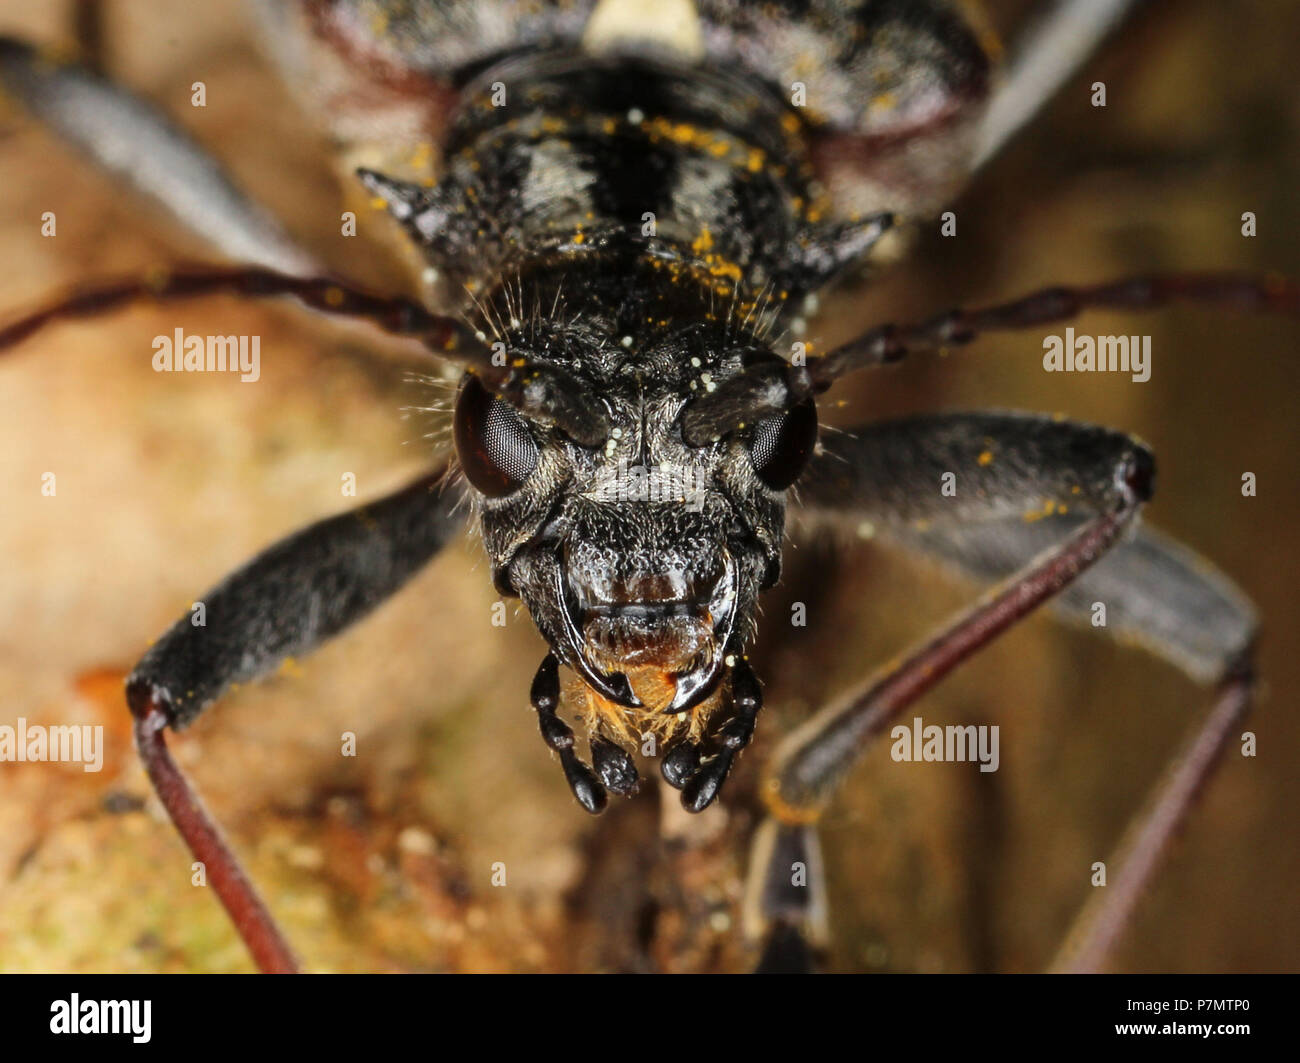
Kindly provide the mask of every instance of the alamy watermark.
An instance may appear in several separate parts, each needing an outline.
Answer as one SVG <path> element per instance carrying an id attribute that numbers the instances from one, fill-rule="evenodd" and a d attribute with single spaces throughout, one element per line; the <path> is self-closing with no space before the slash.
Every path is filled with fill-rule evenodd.
<path id="1" fill-rule="evenodd" d="M 897 762 L 979 762 L 979 771 L 989 773 L 998 771 L 1000 761 L 999 725 L 924 725 L 921 717 L 915 717 L 911 726 L 900 724 L 891 729 L 891 758 Z"/>
<path id="2" fill-rule="evenodd" d="M 260 377 L 260 336 L 185 335 L 182 329 L 177 327 L 172 336 L 157 335 L 152 342 L 154 352 L 152 363 L 155 372 L 238 372 L 242 382 L 256 382 Z"/>
<path id="3" fill-rule="evenodd" d="M 151 1000 L 119 1000 L 81 999 L 78 993 L 72 993 L 68 999 L 57 999 L 51 1002 L 50 1032 L 54 1034 L 100 1034 L 129 1035 L 134 1043 L 148 1043 L 151 1039 Z"/>
<path id="4" fill-rule="evenodd" d="M 25 717 L 19 717 L 15 726 L 0 724 L 0 762 L 55 762 L 82 763 L 84 772 L 100 772 L 103 766 L 103 725 L 81 725 L 47 726 L 27 723 Z"/>
<path id="5" fill-rule="evenodd" d="M 1151 336 L 1108 336 L 1076 335 L 1073 327 L 1065 329 L 1065 336 L 1049 335 L 1043 339 L 1043 367 L 1046 372 L 1130 372 L 1133 382 L 1148 382 L 1151 374 Z"/>
<path id="6" fill-rule="evenodd" d="M 708 477 L 707 470 L 667 463 L 652 466 L 630 465 L 624 456 L 617 463 L 601 468 L 584 494 L 591 500 L 601 502 L 680 503 L 693 513 L 702 511 L 707 495 Z"/>

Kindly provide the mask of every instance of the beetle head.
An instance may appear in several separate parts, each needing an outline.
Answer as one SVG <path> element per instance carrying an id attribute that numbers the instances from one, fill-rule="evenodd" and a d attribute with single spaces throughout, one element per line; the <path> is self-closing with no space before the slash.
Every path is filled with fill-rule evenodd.
<path id="1" fill-rule="evenodd" d="M 509 358 L 562 370 L 568 383 L 597 399 L 608 421 L 603 440 L 579 443 L 558 426 L 529 419 L 470 374 L 462 382 L 455 413 L 455 439 L 461 467 L 478 494 L 480 527 L 499 591 L 520 597 L 560 660 L 580 675 L 597 697 L 615 705 L 668 715 L 686 712 L 709 697 L 725 672 L 726 662 L 752 636 L 758 592 L 779 577 L 786 490 L 800 473 L 815 443 L 818 422 L 812 400 L 697 447 L 683 440 L 681 415 L 693 398 L 707 393 L 757 360 L 774 358 L 751 337 L 738 344 L 733 331 L 697 325 L 658 329 L 645 335 L 613 336 L 594 322 L 539 320 L 507 334 Z"/>

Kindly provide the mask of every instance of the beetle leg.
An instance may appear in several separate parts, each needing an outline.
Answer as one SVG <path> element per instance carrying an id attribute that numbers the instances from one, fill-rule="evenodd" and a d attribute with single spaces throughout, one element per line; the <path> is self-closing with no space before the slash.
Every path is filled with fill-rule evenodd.
<path id="1" fill-rule="evenodd" d="M 824 873 L 817 831 L 811 824 L 782 823 L 769 816 L 757 829 L 752 845 L 744 906 L 746 930 L 755 938 L 763 936 L 763 951 L 754 973 L 811 973 L 815 968 L 817 955 L 829 940 Z"/>
<path id="2" fill-rule="evenodd" d="M 762 787 L 770 818 L 778 824 L 757 835 L 759 843 L 773 831 L 788 841 L 793 837 L 806 846 L 815 821 L 848 770 L 893 719 L 953 669 L 1056 594 L 1105 555 L 1126 530 L 1149 495 L 1149 460 L 1130 450 L 1115 469 L 1112 499 L 1107 507 L 1051 551 L 1036 559 L 971 609 L 955 617 L 938 634 L 908 654 L 899 665 L 888 668 L 821 711 L 781 741 Z M 798 911 L 788 904 L 773 905 L 774 884 L 791 875 L 789 866 L 772 862 L 788 855 L 790 845 L 774 844 L 756 850 L 751 861 L 746 921 L 750 936 L 766 936 L 769 948 L 789 952 L 788 934 L 799 930 L 790 917 Z"/>
<path id="3" fill-rule="evenodd" d="M 1252 704 L 1256 681 L 1248 653 L 1234 665 L 1221 683 L 1212 708 L 1171 761 L 1165 773 L 1138 814 L 1133 818 L 1107 867 L 1115 869 L 1105 889 L 1096 890 L 1075 921 L 1049 970 L 1055 973 L 1091 973 L 1099 970 L 1131 919 L 1142 891 L 1150 882 L 1176 831 L 1182 826 L 1198 793 L 1205 785 Z"/>
<path id="4" fill-rule="evenodd" d="M 841 525 L 855 531 L 864 527 L 877 539 L 940 561 L 984 583 L 1005 579 L 1114 501 L 1114 471 L 1130 456 L 1150 468 L 1154 462 L 1145 448 L 1128 436 L 1102 427 L 1035 414 L 978 412 L 925 415 L 868 425 L 846 433 L 827 434 L 800 482 L 798 520 L 806 525 Z M 1253 639 L 1256 611 L 1242 592 L 1201 557 L 1152 528 L 1141 525 L 1113 547 L 1104 562 L 1085 573 L 1050 602 L 1054 612 L 1068 620 L 1142 645 L 1173 663 L 1200 684 L 1212 683 L 1225 673 Z M 950 473 L 955 491 L 951 498 L 936 489 L 917 490 L 916 484 L 937 485 Z M 1094 605 L 1105 603 L 1105 627 L 1096 627 Z"/>
<path id="5" fill-rule="evenodd" d="M 162 732 L 167 726 L 182 730 L 233 684 L 265 676 L 287 657 L 307 652 L 370 612 L 395 592 L 445 544 L 461 523 L 458 490 L 439 488 L 443 471 L 426 475 L 386 498 L 312 525 L 275 544 L 202 597 L 207 623 L 195 627 L 188 615 L 177 621 L 145 654 L 126 682 L 127 701 L 135 718 L 135 733 L 140 755 L 161 802 L 197 860 L 205 865 L 214 889 L 260 968 L 265 972 L 294 970 L 296 965 L 284 939 L 212 819 L 168 753 Z"/>
<path id="6" fill-rule="evenodd" d="M 842 517 L 876 524 L 882 536 L 954 564 L 967 573 L 985 579 L 1011 576 L 992 594 L 903 661 L 811 719 L 778 748 L 766 791 L 772 822 L 757 839 L 746 914 L 750 936 L 766 935 L 770 947 L 784 955 L 814 906 L 788 890 L 773 893 L 790 876 L 788 851 L 811 826 L 840 778 L 890 720 L 967 657 L 1045 601 L 1054 600 L 1067 615 L 1086 616 L 1091 601 L 1104 601 L 1113 612 L 1109 630 L 1131 634 L 1203 683 L 1225 675 L 1217 703 L 1125 839 L 1116 886 L 1086 912 L 1057 966 L 1063 969 L 1094 969 L 1117 937 L 1174 831 L 1187 818 L 1193 799 L 1250 702 L 1251 679 L 1244 664 L 1256 625 L 1253 610 L 1237 589 L 1184 548 L 1146 530 L 1120 538 L 1152 490 L 1153 461 L 1141 444 L 1101 428 L 1037 416 L 1006 414 L 949 414 L 887 423 L 827 439 L 801 487 L 801 503 L 814 522 Z M 961 487 L 953 498 L 901 486 L 936 481 L 942 471 L 953 471 Z M 1060 514 L 1057 499 L 1067 500 L 1071 513 Z M 1050 516 L 1040 509 L 1044 499 L 1053 503 Z M 1072 534 L 1060 544 L 1062 527 Z"/>
<path id="7" fill-rule="evenodd" d="M 163 733 L 170 720 L 164 699 L 151 699 L 131 709 L 135 715 L 134 736 L 141 761 L 162 804 L 196 860 L 202 864 L 217 895 L 260 971 L 267 973 L 298 973 L 298 962 L 284 936 L 209 813 L 168 750 Z"/>
<path id="8" fill-rule="evenodd" d="M 1058 0 L 1017 39 L 1014 52 L 1003 73 L 1002 81 L 992 94 L 979 129 L 971 171 L 978 170 L 999 154 L 1010 140 L 1034 119 L 1069 79 L 1075 75 L 1136 6 L 1137 0 Z"/>
<path id="9" fill-rule="evenodd" d="M 27 42 L 0 36 L 0 82 L 38 118 L 109 173 L 135 188 L 224 255 L 284 272 L 303 275 L 321 271 L 313 256 L 296 245 L 272 216 L 239 190 L 220 163 L 152 106 L 80 65 L 54 62 Z"/>

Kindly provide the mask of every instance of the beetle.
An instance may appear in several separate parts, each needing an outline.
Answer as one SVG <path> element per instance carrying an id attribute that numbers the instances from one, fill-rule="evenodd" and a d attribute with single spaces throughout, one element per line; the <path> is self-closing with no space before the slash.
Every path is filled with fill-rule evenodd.
<path id="1" fill-rule="evenodd" d="M 948 184 L 959 167 L 933 153 L 970 154 L 974 115 L 986 92 L 983 53 L 968 27 L 943 5 L 919 6 L 916 20 L 863 11 L 864 39 L 893 39 L 887 62 L 936 47 L 943 58 L 920 78 L 920 99 L 885 106 L 885 127 L 909 148 L 886 166 L 864 147 L 886 137 L 827 90 L 811 87 L 821 111 L 808 119 L 745 82 L 680 64 L 697 44 L 680 26 L 628 48 L 608 5 L 575 23 L 558 7 L 553 26 L 507 18 L 524 52 L 484 66 L 475 57 L 436 55 L 437 70 L 457 70 L 455 109 L 445 128 L 449 172 L 433 189 L 370 169 L 361 176 L 407 228 L 444 285 L 467 287 L 482 315 L 445 316 L 292 269 L 307 265 L 291 247 L 262 247 L 275 270 L 214 270 L 89 291 L 57 312 L 97 311 L 140 294 L 289 293 L 320 310 L 368 317 L 470 366 L 456 406 L 457 454 L 475 496 L 498 590 L 520 594 L 550 646 L 531 698 L 577 799 L 591 812 L 636 783 L 624 725 L 661 726 L 663 774 L 694 812 L 710 805 L 756 725 L 760 688 L 744 656 L 759 589 L 777 581 L 784 492 L 797 480 L 812 512 L 851 497 L 853 520 L 869 519 L 981 576 L 1003 576 L 1066 527 L 1078 533 L 1067 550 L 915 661 L 935 678 L 976 646 L 961 640 L 1005 626 L 1115 544 L 1151 487 L 1151 457 L 1138 443 L 1098 429 L 1008 417 L 936 419 L 813 446 L 816 396 L 844 373 L 975 338 L 980 331 L 1057 320 L 1091 304 L 1141 308 L 1177 295 L 1294 311 L 1294 288 L 1230 277 L 1168 278 L 1046 294 L 981 312 L 947 315 L 921 326 L 879 329 L 803 363 L 771 358 L 767 318 L 798 335 L 802 321 L 792 308 L 862 258 L 904 214 L 946 194 L 922 184 L 913 205 L 894 198 L 915 146 L 936 135 L 927 165 L 937 184 Z M 349 623 L 402 582 L 447 536 L 457 499 L 425 479 L 365 510 L 364 527 L 418 527 L 414 540 L 395 538 L 376 582 L 350 582 L 356 558 L 376 547 L 349 517 L 322 523 L 265 555 L 203 601 L 224 619 L 212 629 L 182 622 L 150 650 L 128 686 L 146 760 L 165 794 L 179 786 L 161 743 L 160 725 L 185 725 L 230 682 L 250 678 Z M 784 746 L 767 800 L 774 819 L 760 831 L 751 901 L 769 936 L 769 960 L 801 949 L 818 889 L 778 890 L 784 868 L 817 864 L 809 819 L 854 754 L 888 687 L 867 686 Z M 1144 559 L 1193 599 L 1173 616 L 1128 621 L 1201 678 L 1226 677 L 1216 721 L 1219 741 L 1247 704 L 1250 608 L 1218 578 L 1200 580 L 1178 549 L 1147 533 L 1113 548 L 1110 601 L 1158 599 L 1142 577 Z M 232 864 L 187 796 L 168 806 L 206 864 L 264 967 L 287 968 L 291 958 Z M 689 469 L 730 488 L 689 518 L 675 502 L 655 521 L 640 501 L 624 517 L 609 504 L 627 447 L 640 469 Z M 865 501 L 888 497 L 896 474 L 905 485 L 973 459 L 970 476 L 988 470 L 972 504 L 904 492 L 877 513 Z M 624 284 L 638 295 L 618 303 L 606 256 L 621 257 L 628 213 L 642 226 L 649 205 L 655 231 L 632 245 L 651 250 Z M 588 700 L 590 765 L 576 755 L 572 730 L 556 717 L 561 662 L 576 674 L 568 701 Z M 1065 494 L 1098 515 L 1006 528 L 1031 496 Z M 320 38 L 336 51 L 361 48 L 354 31 L 367 6 L 331 5 Z M 382 51 L 467 42 L 420 26 L 360 40 Z M 757 31 L 724 5 L 700 25 L 735 33 L 728 47 L 755 63 Z M 850 185 L 861 202 L 831 224 L 819 224 L 816 187 Z M 307 599 L 268 599 L 258 587 L 283 582 L 287 564 L 314 573 Z M 932 529 L 938 518 L 998 523 L 993 542 Z M 509 255 L 517 246 L 567 264 L 527 278 Z M 717 188 L 726 177 L 742 178 L 716 198 L 685 199 L 682 182 Z M 660 204 L 682 201 L 701 213 L 681 232 Z M 578 510 L 558 486 L 578 479 L 591 512 Z M 617 668 L 644 653 L 661 681 Z M 579 57 L 555 58 L 555 40 L 574 42 L 582 29 Z M 7 343 L 23 338 L 41 319 L 28 317 L 3 334 Z M 502 262 L 521 271 L 495 289 L 481 278 L 503 273 Z M 465 205 L 481 195 L 498 197 L 478 214 Z M 267 615 L 284 616 L 284 628 L 264 630 Z M 674 172 L 658 188 L 644 174 Z M 484 165 L 500 182 L 477 185 Z M 1007 466 L 1039 477 L 1005 479 Z M 505 344 L 504 365 L 487 341 Z M 522 201 L 537 214 L 510 215 Z"/>

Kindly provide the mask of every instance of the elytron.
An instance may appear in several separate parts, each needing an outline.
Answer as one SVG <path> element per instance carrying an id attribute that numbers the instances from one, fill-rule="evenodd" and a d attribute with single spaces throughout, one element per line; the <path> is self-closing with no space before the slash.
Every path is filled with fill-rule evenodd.
<path id="1" fill-rule="evenodd" d="M 427 302 L 373 293 L 320 270 L 176 129 L 99 76 L 11 39 L 0 45 L 0 80 L 39 117 L 245 265 L 179 269 L 84 288 L 0 330 L 0 348 L 14 347 L 48 325 L 146 300 L 194 299 L 214 293 L 291 297 L 314 312 L 366 321 L 464 369 L 453 420 L 455 458 L 390 496 L 304 529 L 268 549 L 203 596 L 205 624 L 182 617 L 140 659 L 125 687 L 140 753 L 158 794 L 263 971 L 296 970 L 296 958 L 167 751 L 164 730 L 185 728 L 230 689 L 309 651 L 383 603 L 469 521 L 480 535 L 498 593 L 520 599 L 549 647 L 528 693 L 542 736 L 580 807 L 593 814 L 639 789 L 652 769 L 693 814 L 726 797 L 725 781 L 761 723 L 762 683 L 749 661 L 762 593 L 780 582 L 789 505 L 810 525 L 870 525 L 997 587 L 927 641 L 810 719 L 782 741 L 766 771 L 745 907 L 763 969 L 811 969 L 826 932 L 815 821 L 862 752 L 944 674 L 1044 602 L 1079 618 L 1101 600 L 1111 611 L 1108 632 L 1133 638 L 1217 691 L 1209 714 L 1160 786 L 1102 903 L 1086 912 L 1060 967 L 1095 970 L 1121 931 L 1156 863 L 1251 701 L 1255 610 L 1226 578 L 1182 546 L 1136 522 L 1155 485 L 1155 459 L 1146 445 L 1118 431 L 1044 415 L 997 413 L 916 416 L 833 434 L 819 430 L 818 400 L 839 378 L 1002 331 L 1066 321 L 1093 307 L 1140 311 L 1179 301 L 1296 315 L 1300 293 L 1285 279 L 1177 273 L 1041 291 L 989 308 L 951 311 L 919 324 L 884 324 L 830 349 L 808 327 L 821 292 L 893 254 L 943 207 L 1098 43 L 1127 4 L 1096 3 L 1100 16 L 1063 50 L 1057 81 L 1044 86 L 1027 59 L 998 70 L 988 36 L 965 5 L 945 0 L 738 3 L 733 0 L 417 3 L 394 0 L 262 0 L 256 6 L 272 49 L 342 142 L 368 128 L 417 140 L 436 177 L 358 166 L 354 172 L 420 252 Z M 1024 50 L 1061 48 L 1050 19 Z M 153 181 L 155 167 L 185 180 Z"/>

